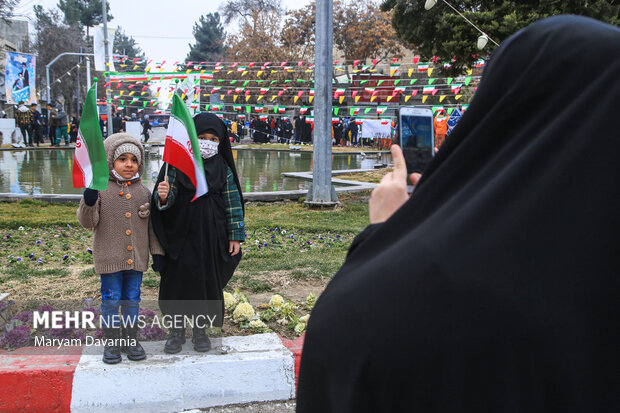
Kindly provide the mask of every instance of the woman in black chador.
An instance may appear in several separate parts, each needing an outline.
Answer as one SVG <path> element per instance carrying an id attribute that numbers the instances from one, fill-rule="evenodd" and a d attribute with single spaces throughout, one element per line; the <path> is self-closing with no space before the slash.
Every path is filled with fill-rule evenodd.
<path id="1" fill-rule="evenodd" d="M 192 201 L 196 190 L 188 176 L 169 165 L 167 179 L 164 178 L 165 166 L 160 171 L 153 195 L 152 221 L 155 232 L 166 252 L 163 262 L 154 261 L 154 266 L 161 274 L 159 297 L 160 308 L 165 315 L 174 316 L 184 315 L 194 316 L 193 341 L 195 351 L 207 351 L 212 347 L 203 327 L 222 326 L 224 308 L 223 299 L 223 289 L 231 277 L 241 258 L 240 244 L 245 238 L 243 200 L 226 127 L 216 115 L 209 113 L 200 113 L 194 117 L 208 188 L 208 193 Z M 171 332 L 164 349 L 168 353 L 180 352 L 185 341 L 185 327 L 177 325 Z"/>
<path id="2" fill-rule="evenodd" d="M 372 194 L 369 207 L 371 225 L 355 239 L 343 265 L 318 300 L 310 318 L 301 361 L 297 403 L 297 412 L 543 413 L 556 412 L 619 412 L 620 408 L 620 143 L 618 130 L 610 127 L 620 95 L 620 29 L 586 17 L 564 16 L 541 20 L 509 38 L 493 53 L 468 110 L 426 168 L 411 198 L 406 197 L 406 165 L 399 148 L 394 145 L 395 172 L 386 176 Z"/>

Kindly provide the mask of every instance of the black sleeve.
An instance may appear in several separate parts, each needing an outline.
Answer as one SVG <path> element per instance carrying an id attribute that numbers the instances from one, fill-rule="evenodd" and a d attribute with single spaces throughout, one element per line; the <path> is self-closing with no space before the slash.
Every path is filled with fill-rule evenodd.
<path id="1" fill-rule="evenodd" d="M 377 229 L 381 227 L 382 223 L 375 224 L 371 224 L 365 228 L 362 232 L 355 237 L 347 253 L 347 257 L 348 256 L 353 253 L 354 250 L 358 247 L 374 233 Z"/>

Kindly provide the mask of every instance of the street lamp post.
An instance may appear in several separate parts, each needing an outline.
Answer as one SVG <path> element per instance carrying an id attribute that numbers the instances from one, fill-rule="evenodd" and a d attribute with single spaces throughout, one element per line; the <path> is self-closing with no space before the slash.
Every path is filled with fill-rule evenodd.
<path id="1" fill-rule="evenodd" d="M 332 103 L 331 99 L 332 93 L 332 85 L 331 78 L 333 65 L 332 60 L 333 32 L 332 24 L 333 18 L 333 0 L 318 0 L 316 4 L 316 28 L 315 67 L 315 95 L 314 114 L 315 118 L 313 160 L 313 181 L 306 198 L 306 204 L 317 206 L 333 206 L 338 204 L 337 194 L 331 184 L 332 168 L 332 144 L 331 125 Z"/>

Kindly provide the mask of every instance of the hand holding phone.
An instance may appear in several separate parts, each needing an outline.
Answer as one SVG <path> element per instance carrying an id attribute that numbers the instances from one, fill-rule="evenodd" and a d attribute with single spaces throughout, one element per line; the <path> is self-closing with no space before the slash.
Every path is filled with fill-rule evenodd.
<path id="1" fill-rule="evenodd" d="M 433 114 L 432 110 L 428 108 L 410 107 L 402 107 L 399 111 L 399 130 L 400 144 L 403 150 L 407 168 L 409 174 L 416 172 L 421 173 L 434 155 L 434 133 Z"/>
<path id="2" fill-rule="evenodd" d="M 396 145 L 392 145 L 391 150 L 394 163 L 394 170 L 383 177 L 379 185 L 372 192 L 369 202 L 369 214 L 371 224 L 384 222 L 410 198 L 407 192 L 407 169 L 404 156 L 400 146 Z"/>

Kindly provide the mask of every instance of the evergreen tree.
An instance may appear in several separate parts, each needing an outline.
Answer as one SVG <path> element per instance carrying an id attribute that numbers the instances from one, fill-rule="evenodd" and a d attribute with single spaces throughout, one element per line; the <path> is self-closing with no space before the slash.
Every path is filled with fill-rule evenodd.
<path id="1" fill-rule="evenodd" d="M 416 47 L 425 60 L 429 60 L 435 55 L 443 62 L 452 62 L 452 71 L 455 75 L 466 67 L 470 67 L 480 54 L 489 55 L 496 46 L 490 41 L 482 52 L 476 48 L 476 40 L 480 34 L 477 30 L 440 0 L 431 10 L 425 10 L 425 0 L 384 0 L 381 7 L 384 11 L 392 10 L 392 24 L 399 36 Z M 576 0 L 525 0 L 521 1 L 503 0 L 449 0 L 450 3 L 491 38 L 499 43 L 514 33 L 532 23 L 545 17 L 562 14 L 572 14 L 588 16 L 615 25 L 620 24 L 620 6 L 618 0 L 592 0 L 588 1 Z"/>
<path id="2" fill-rule="evenodd" d="M 17 5 L 20 2 L 17 0 L 0 0 L 0 19 L 8 23 L 13 16 L 13 10 Z"/>
<path id="3" fill-rule="evenodd" d="M 102 0 L 59 0 L 57 7 L 64 13 L 64 22 L 69 25 L 80 24 L 87 27 L 87 34 L 90 27 L 103 23 Z M 110 21 L 114 18 L 110 13 L 110 7 L 107 1 L 106 2 L 108 12 L 107 15 L 107 20 Z"/>
<path id="4" fill-rule="evenodd" d="M 186 58 L 186 62 L 217 61 L 223 57 L 224 53 L 224 42 L 225 36 L 224 29 L 220 21 L 219 12 L 214 12 L 200 17 L 198 22 L 194 24 L 193 33 L 197 43 L 190 45 L 190 51 Z"/>
<path id="5" fill-rule="evenodd" d="M 113 52 L 119 54 L 126 55 L 128 59 L 132 59 L 137 58 L 144 60 L 145 58 L 144 52 L 140 48 L 132 37 L 125 34 L 120 25 L 115 32 L 113 47 Z"/>

